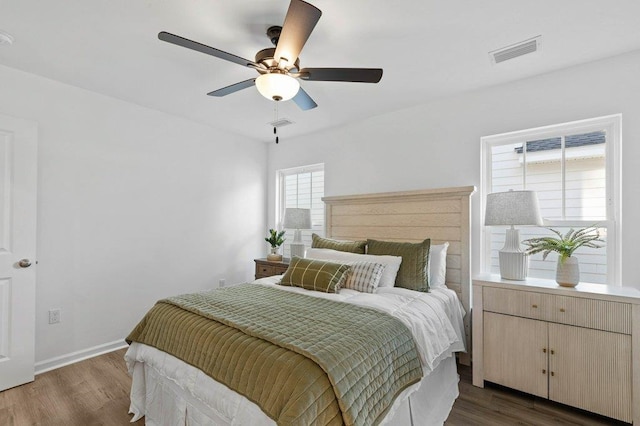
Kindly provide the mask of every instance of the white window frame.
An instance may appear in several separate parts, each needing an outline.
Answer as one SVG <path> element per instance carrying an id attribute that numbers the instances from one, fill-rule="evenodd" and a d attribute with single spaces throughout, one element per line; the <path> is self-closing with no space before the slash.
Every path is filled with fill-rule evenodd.
<path id="1" fill-rule="evenodd" d="M 303 173 L 322 171 L 324 172 L 324 162 L 312 165 L 302 166 L 278 170 L 276 172 L 276 185 L 275 206 L 276 210 L 275 214 L 276 228 L 281 231 L 283 227 L 285 208 L 285 177 L 288 176 Z M 323 215 L 323 235 L 326 230 L 326 220 Z"/>
<path id="2" fill-rule="evenodd" d="M 607 284 L 620 286 L 621 262 L 621 196 L 621 154 L 622 136 L 621 132 L 622 118 L 621 113 L 607 116 L 564 123 L 518 131 L 481 137 L 481 175 L 480 202 L 481 245 L 480 250 L 482 272 L 490 272 L 491 241 L 490 233 L 484 223 L 487 196 L 491 187 L 492 177 L 491 148 L 495 146 L 522 142 L 526 140 L 538 140 L 557 137 L 561 134 L 579 134 L 602 130 L 606 130 L 607 138 L 605 150 L 606 173 L 607 219 L 596 222 L 607 227 Z M 544 219 L 544 227 L 559 227 L 563 226 L 584 227 L 593 225 L 593 221 L 587 220 L 552 220 Z M 524 185 L 526 190 L 526 150 L 523 149 Z"/>

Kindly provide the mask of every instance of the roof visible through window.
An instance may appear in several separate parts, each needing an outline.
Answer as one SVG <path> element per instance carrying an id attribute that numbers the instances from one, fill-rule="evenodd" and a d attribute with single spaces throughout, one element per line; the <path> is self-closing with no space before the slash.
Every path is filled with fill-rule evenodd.
<path id="1" fill-rule="evenodd" d="M 600 144 L 604 144 L 606 140 L 606 135 L 604 131 L 597 131 L 588 133 L 576 135 L 570 135 L 565 137 L 565 148 L 568 148 Z M 526 142 L 527 152 L 532 152 L 552 150 L 561 148 L 561 138 L 558 137 L 557 137 Z M 514 149 L 519 154 L 523 154 L 523 147 L 521 146 Z"/>

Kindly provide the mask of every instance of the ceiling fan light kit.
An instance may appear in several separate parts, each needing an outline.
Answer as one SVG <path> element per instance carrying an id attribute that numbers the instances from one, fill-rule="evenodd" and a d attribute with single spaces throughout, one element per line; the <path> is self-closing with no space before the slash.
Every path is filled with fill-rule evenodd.
<path id="1" fill-rule="evenodd" d="M 203 53 L 256 70 L 261 75 L 208 93 L 209 96 L 222 97 L 255 85 L 260 93 L 266 98 L 275 101 L 284 101 L 292 99 L 301 110 L 309 110 L 318 106 L 300 85 L 299 78 L 308 81 L 324 81 L 378 83 L 382 77 L 383 70 L 378 68 L 300 68 L 298 56 L 323 13 L 318 8 L 302 0 L 291 0 L 283 26 L 272 26 L 268 28 L 266 34 L 276 48 L 261 49 L 255 56 L 255 62 L 177 35 L 162 31 L 157 35 L 160 40 Z"/>
<path id="2" fill-rule="evenodd" d="M 255 83 L 257 89 L 261 95 L 270 100 L 279 101 L 286 101 L 292 99 L 298 92 L 300 88 L 300 84 L 298 80 L 286 74 L 272 73 L 266 73 L 268 74 L 263 74 L 256 78 Z"/>

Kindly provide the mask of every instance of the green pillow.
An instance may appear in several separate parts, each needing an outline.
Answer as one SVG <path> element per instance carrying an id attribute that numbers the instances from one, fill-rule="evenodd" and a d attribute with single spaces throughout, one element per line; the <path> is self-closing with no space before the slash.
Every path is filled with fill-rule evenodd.
<path id="1" fill-rule="evenodd" d="M 305 259 L 297 257 L 293 257 L 280 283 L 281 285 L 299 287 L 309 290 L 319 291 L 329 293 L 337 293 L 338 291 L 345 282 L 351 271 L 351 267 L 349 265 L 312 259 Z"/>
<path id="2" fill-rule="evenodd" d="M 365 254 L 365 250 L 367 242 L 365 241 L 342 241 L 324 238 L 321 237 L 314 233 L 312 236 L 312 248 L 317 248 L 330 249 L 338 251 L 356 253 L 361 254 Z"/>
<path id="3" fill-rule="evenodd" d="M 430 239 L 427 239 L 420 243 L 405 243 L 371 240 L 367 240 L 368 254 L 373 255 L 383 255 L 402 256 L 402 261 L 396 277 L 395 286 L 425 292 L 429 292 L 428 273 L 428 269 L 430 245 Z"/>

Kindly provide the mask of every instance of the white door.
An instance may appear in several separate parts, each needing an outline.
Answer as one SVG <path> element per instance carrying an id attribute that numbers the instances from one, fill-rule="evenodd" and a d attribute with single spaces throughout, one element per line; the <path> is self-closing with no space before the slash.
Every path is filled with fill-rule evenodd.
<path id="1" fill-rule="evenodd" d="M 0 391 L 34 380 L 35 313 L 36 197 L 37 175 L 37 128 L 34 123 L 5 116 L 0 114 Z"/>

